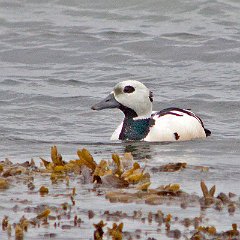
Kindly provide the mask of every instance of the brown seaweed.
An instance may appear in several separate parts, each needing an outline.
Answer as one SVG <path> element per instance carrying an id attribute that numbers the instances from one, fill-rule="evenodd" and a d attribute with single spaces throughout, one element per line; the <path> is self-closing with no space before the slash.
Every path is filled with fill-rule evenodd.
<path id="1" fill-rule="evenodd" d="M 178 183 L 169 183 L 165 185 L 160 182 L 158 187 L 151 188 L 157 183 L 152 184 L 151 178 L 152 170 L 146 163 L 134 161 L 131 153 L 125 153 L 123 157 L 115 153 L 107 160 L 96 161 L 87 149 L 78 150 L 76 159 L 67 161 L 63 159 L 55 145 L 51 150 L 51 160 L 42 159 L 42 167 L 37 167 L 33 161 L 26 161 L 20 164 L 14 164 L 8 160 L 2 161 L 0 165 L 0 189 L 4 189 L 3 194 L 7 193 L 9 188 L 23 184 L 27 190 L 27 194 L 40 194 L 46 198 L 51 197 L 57 197 L 64 200 L 52 206 L 41 204 L 34 206 L 34 200 L 16 198 L 9 200 L 15 203 L 15 206 L 11 207 L 11 211 L 16 212 L 23 210 L 25 214 L 17 222 L 6 216 L 2 218 L 2 229 L 6 237 L 16 233 L 16 239 L 23 239 L 26 231 L 30 232 L 37 228 L 46 226 L 67 231 L 71 231 L 72 228 L 85 228 L 87 224 L 103 219 L 91 229 L 94 239 L 104 239 L 108 237 L 114 239 L 146 239 L 146 230 L 136 229 L 129 232 L 123 230 L 123 220 L 136 221 L 140 224 L 152 224 L 155 228 L 153 232 L 159 235 L 162 240 L 164 233 L 166 237 L 178 239 L 182 237 L 189 238 L 192 233 L 191 239 L 227 239 L 239 237 L 239 231 L 236 224 L 232 223 L 232 229 L 224 232 L 217 231 L 208 219 L 206 211 L 201 211 L 201 215 L 190 218 L 182 218 L 178 216 L 173 216 L 174 212 L 164 214 L 164 209 L 155 211 L 150 205 L 151 211 L 133 209 L 132 213 L 124 210 L 124 206 L 119 211 L 111 212 L 107 210 L 103 213 L 100 211 L 88 209 L 82 209 L 81 202 L 82 187 L 96 197 L 104 197 L 112 203 L 137 203 L 153 205 L 177 205 L 182 212 L 189 207 L 206 207 L 219 210 L 223 209 L 233 215 L 240 207 L 238 196 L 233 193 L 221 193 L 215 198 L 216 187 L 214 186 L 209 189 L 203 180 L 200 185 L 203 193 L 203 197 L 185 192 Z M 161 170 L 168 172 L 180 171 L 186 169 L 196 169 L 183 163 L 160 166 Z M 194 231 L 178 230 L 175 224 L 179 224 L 188 229 L 195 229 Z M 45 233 L 40 237 L 56 237 L 57 233 Z M 35 213 L 37 217 L 27 218 L 29 213 Z M 35 185 L 43 187 L 34 192 Z"/>
<path id="2" fill-rule="evenodd" d="M 98 224 L 93 224 L 94 228 L 95 226 L 94 236 L 94 240 L 102 240 L 103 238 L 104 233 L 103 228 L 104 227 L 107 225 L 101 220 Z"/>
<path id="3" fill-rule="evenodd" d="M 112 228 L 108 228 L 108 233 L 112 238 L 112 240 L 122 240 L 123 238 L 122 232 L 123 230 L 123 223 L 121 223 L 118 225 L 115 223 L 113 223 Z"/>
<path id="4" fill-rule="evenodd" d="M 215 185 L 210 188 L 210 189 L 209 191 L 204 181 L 201 181 L 200 186 L 201 184 L 201 189 L 203 193 L 203 195 L 205 202 L 206 205 L 210 205 L 210 204 L 214 203 L 214 196 L 216 188 Z"/>
<path id="5" fill-rule="evenodd" d="M 43 186 L 41 186 L 39 190 L 40 195 L 43 196 L 49 193 L 49 191 L 47 187 Z"/>
<path id="6" fill-rule="evenodd" d="M 187 164 L 188 163 L 183 162 L 183 163 L 181 162 L 177 162 L 179 163 L 171 163 L 164 165 L 163 165 L 159 167 L 153 167 L 151 170 L 154 172 L 173 172 L 181 170 L 186 168 Z"/>
<path id="7" fill-rule="evenodd" d="M 0 191 L 6 189 L 10 188 L 9 187 L 9 183 L 7 179 L 1 178 L 0 179 Z"/>

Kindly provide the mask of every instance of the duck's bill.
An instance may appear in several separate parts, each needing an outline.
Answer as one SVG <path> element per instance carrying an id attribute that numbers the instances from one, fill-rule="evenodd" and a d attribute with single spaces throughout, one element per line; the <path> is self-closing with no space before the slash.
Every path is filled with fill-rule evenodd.
<path id="1" fill-rule="evenodd" d="M 110 94 L 103 100 L 96 104 L 91 107 L 92 110 L 100 110 L 110 108 L 119 108 L 120 106 L 119 102 L 117 102 L 115 98 L 113 93 Z"/>

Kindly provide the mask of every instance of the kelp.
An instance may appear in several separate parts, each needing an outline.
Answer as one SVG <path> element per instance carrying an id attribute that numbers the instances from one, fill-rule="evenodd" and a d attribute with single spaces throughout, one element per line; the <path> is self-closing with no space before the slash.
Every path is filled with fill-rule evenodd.
<path id="1" fill-rule="evenodd" d="M 101 160 L 97 165 L 93 157 L 87 149 L 78 150 L 77 153 L 79 159 L 73 160 L 68 161 L 70 162 L 63 161 L 61 154 L 59 154 L 57 149 L 55 146 L 51 148 L 51 162 L 41 158 L 44 166 L 47 172 L 51 173 L 51 176 L 50 176 L 52 183 L 57 183 L 58 180 L 63 180 L 65 175 L 71 172 L 76 171 L 76 168 L 80 168 L 78 172 L 84 169 L 84 167 L 88 168 L 91 172 L 92 177 L 93 181 L 98 184 L 103 184 L 104 187 L 111 187 L 122 188 L 127 187 L 131 184 L 140 184 L 137 189 L 147 190 L 148 186 L 151 184 L 150 179 L 150 174 L 145 172 L 145 169 L 140 167 L 140 166 L 137 162 L 133 162 L 131 153 L 126 153 L 122 158 L 117 154 L 112 154 L 112 161 Z"/>
<path id="2" fill-rule="evenodd" d="M 114 188 L 125 188 L 129 187 L 129 182 L 120 177 L 116 176 L 118 175 L 114 175 L 110 174 L 112 175 L 108 175 L 101 177 L 101 186 L 109 188 L 109 187 Z"/>
<path id="3" fill-rule="evenodd" d="M 112 240 L 122 240 L 123 238 L 122 232 L 123 230 L 123 223 L 120 223 L 119 225 L 115 223 L 113 223 L 112 228 L 108 228 L 108 233 L 112 238 Z"/>
<path id="4" fill-rule="evenodd" d="M 146 191 L 147 191 L 149 187 L 151 184 L 150 180 L 149 182 L 146 182 L 142 184 L 139 184 L 136 188 L 137 190 Z"/>
<path id="5" fill-rule="evenodd" d="M 101 177 L 106 175 L 110 175 L 112 174 L 112 170 L 109 167 L 109 165 L 107 161 L 105 160 L 101 160 L 100 163 L 95 166 L 95 169 L 93 174 L 94 176 L 98 176 Z"/>
<path id="6" fill-rule="evenodd" d="M 179 197 L 183 196 L 184 197 L 188 196 L 187 194 L 180 190 L 180 185 L 176 184 L 170 184 L 165 186 L 161 186 L 157 188 L 153 189 L 149 189 L 149 183 L 150 182 L 146 183 L 146 189 L 140 189 L 140 191 L 131 192 L 125 191 L 117 191 L 107 192 L 105 196 L 111 202 L 144 202 L 151 205 L 155 205 L 162 204 L 164 200 L 165 201 L 166 201 L 166 197 L 172 196 Z M 135 189 L 139 191 L 139 186 Z"/>
<path id="7" fill-rule="evenodd" d="M 115 167 L 114 174 L 118 176 L 119 177 L 122 175 L 123 171 L 123 167 L 122 162 L 118 154 L 112 154 L 112 158 L 113 162 L 115 165 Z"/>
<path id="8" fill-rule="evenodd" d="M 81 166 L 84 165 L 91 169 L 93 171 L 94 171 L 97 165 L 89 151 L 87 149 L 83 148 L 82 150 L 78 150 L 77 153 L 77 154 L 79 158 L 79 160 L 77 160 L 77 164 Z"/>
<path id="9" fill-rule="evenodd" d="M 64 174 L 66 174 L 72 172 L 76 172 L 76 168 L 78 173 L 85 167 L 86 167 L 91 170 L 93 178 L 95 176 L 102 177 L 108 175 L 115 175 L 120 177 L 120 175 L 114 174 L 110 167 L 109 163 L 105 160 L 101 160 L 99 164 L 96 163 L 88 150 L 83 148 L 82 150 L 78 150 L 77 153 L 79 159 L 73 160 L 68 161 L 70 162 L 64 162 L 62 159 L 61 154 L 59 154 L 56 147 L 53 147 L 51 151 L 51 156 L 52 162 L 46 161 L 45 159 L 41 158 L 46 170 L 51 172 L 51 178 L 52 182 L 56 183 L 57 181 L 58 180 L 64 178 Z M 112 158 L 116 161 L 117 157 L 120 157 L 118 155 L 114 155 L 116 156 Z M 120 163 L 120 160 L 117 162 Z"/>
<path id="10" fill-rule="evenodd" d="M 49 191 L 47 187 L 43 186 L 41 186 L 39 190 L 40 195 L 43 196 L 49 193 Z"/>
<path id="11" fill-rule="evenodd" d="M 216 228 L 213 226 L 199 226 L 196 231 L 192 236 L 190 239 L 193 240 L 209 239 L 209 237 L 212 239 L 238 239 L 240 235 L 240 233 L 238 229 L 237 228 L 237 224 L 235 223 L 233 224 L 232 225 L 232 229 L 226 231 L 220 232 L 218 232 Z"/>
<path id="12" fill-rule="evenodd" d="M 29 224 L 29 220 L 24 217 L 26 216 L 22 216 L 22 217 L 19 222 L 19 226 L 26 232 L 28 229 Z"/>
<path id="13" fill-rule="evenodd" d="M 183 162 L 180 162 L 176 163 L 171 163 L 167 164 L 157 167 L 153 167 L 151 170 L 154 172 L 173 172 L 185 169 L 187 167 L 187 163 Z"/>
<path id="14" fill-rule="evenodd" d="M 20 166 L 13 166 L 5 169 L 2 173 L 2 177 L 6 178 L 10 176 L 14 176 L 23 174 L 24 172 L 25 174 L 26 168 L 19 165 Z"/>
<path id="15" fill-rule="evenodd" d="M 112 226 L 112 228 L 107 227 L 107 232 L 110 237 L 112 237 L 112 240 L 122 240 L 123 238 L 123 223 L 117 224 L 118 223 L 113 223 Z M 102 221 L 104 220 L 102 220 L 98 223 L 93 225 L 95 229 L 94 234 L 94 240 L 102 240 L 104 236 L 104 231 L 103 229 L 107 224 Z"/>
<path id="16" fill-rule="evenodd" d="M 41 219 L 49 217 L 48 216 L 51 212 L 51 210 L 49 209 L 47 209 L 45 210 L 36 216 L 37 219 Z"/>
<path id="17" fill-rule="evenodd" d="M 223 235 L 229 238 L 236 237 L 240 236 L 240 232 L 237 228 L 237 224 L 235 223 L 233 224 L 232 225 L 232 229 L 227 231 L 223 233 Z"/>
<path id="18" fill-rule="evenodd" d="M 59 166 L 63 166 L 65 165 L 61 155 L 58 151 L 56 146 L 52 146 L 54 147 L 51 147 L 51 160 L 52 162 L 46 160 L 42 158 L 40 158 L 42 161 L 44 165 L 47 170 L 54 171 L 54 168 Z"/>
<path id="19" fill-rule="evenodd" d="M 8 224 L 9 221 L 8 216 L 4 216 L 3 220 L 2 221 L 2 229 L 4 232 L 7 228 Z"/>
<path id="20" fill-rule="evenodd" d="M 10 188 L 9 187 L 9 183 L 8 180 L 4 179 L 5 178 L 0 178 L 0 191 L 6 189 Z"/>
<path id="21" fill-rule="evenodd" d="M 190 165 L 185 162 L 178 162 L 176 163 L 169 163 L 164 165 L 152 167 L 151 170 L 153 173 L 162 172 L 173 172 L 180 171 L 185 169 L 200 170 L 201 172 L 205 172 L 209 171 L 209 167 L 203 166 L 196 166 Z"/>
<path id="22" fill-rule="evenodd" d="M 155 212 L 151 211 L 147 212 L 140 210 L 127 214 L 121 204 L 121 210 L 111 213 L 107 210 L 103 213 L 90 209 L 82 210 L 79 195 L 82 200 L 81 189 L 83 184 L 87 184 L 86 189 L 96 196 L 104 196 L 109 202 L 116 203 L 137 203 L 153 205 L 179 205 L 182 211 L 189 206 L 201 206 L 201 210 L 207 207 L 220 211 L 223 209 L 227 210 L 232 216 L 240 206 L 238 196 L 233 193 L 220 193 L 215 197 L 216 186 L 212 186 L 209 190 L 204 181 L 200 184 L 203 195 L 189 194 L 184 191 L 178 183 L 169 183 L 162 186 L 160 180 L 158 188 L 155 181 L 152 185 L 151 176 L 152 172 L 167 172 L 169 176 L 176 171 L 183 171 L 183 175 L 186 168 L 204 171 L 205 167 L 198 166 L 196 168 L 185 163 L 168 164 L 158 167 L 152 168 L 141 162 L 134 161 L 131 153 L 125 153 L 123 157 L 115 153 L 108 159 L 103 159 L 96 162 L 90 152 L 84 148 L 77 151 L 76 158 L 67 161 L 63 159 L 56 146 L 51 147 L 51 156 L 49 160 L 42 159 L 42 164 L 40 168 L 36 166 L 33 160 L 18 164 L 14 164 L 8 159 L 0 163 L 0 189 L 7 191 L 11 187 L 17 184 L 21 181 L 25 185 L 29 194 L 40 194 L 46 198 L 53 197 L 64 198 L 64 201 L 59 203 L 55 206 L 38 205 L 36 208 L 27 206 L 23 209 L 25 213 L 33 212 L 37 215 L 30 219 L 23 216 L 18 222 L 10 223 L 9 219 L 6 215 L 2 220 L 2 228 L 9 236 L 15 232 L 16 236 L 23 239 L 26 231 L 32 228 L 30 227 L 53 226 L 57 229 L 58 227 L 66 231 L 76 227 L 80 228 L 84 224 L 90 220 L 91 224 L 96 218 L 99 223 L 93 225 L 92 232 L 94 239 L 105 239 L 106 237 L 114 239 L 138 239 L 146 233 L 137 230 L 134 234 L 123 231 L 123 224 L 121 223 L 123 219 L 137 221 L 140 223 L 151 224 L 156 223 L 159 229 L 155 231 L 160 231 L 170 238 L 176 238 L 185 237 L 185 233 L 173 228 L 175 223 L 183 224 L 183 227 L 196 229 L 192 233 L 192 239 L 201 239 L 208 238 L 217 239 L 235 237 L 239 236 L 239 231 L 237 228 L 237 224 L 233 224 L 231 229 L 225 232 L 220 232 L 213 226 L 205 223 L 209 220 L 202 215 L 192 218 L 178 219 L 178 216 L 172 216 L 173 213 L 164 213 L 160 211 Z M 29 201 L 26 199 L 14 199 L 13 201 L 22 205 L 33 204 L 34 200 Z M 42 186 L 35 191 L 34 190 L 39 184 L 36 180 L 40 178 L 43 178 Z M 17 211 L 21 208 L 17 204 L 13 207 L 13 211 Z M 55 236 L 55 233 L 47 233 L 46 237 Z M 50 179 L 49 184 L 54 184 L 51 188 L 48 184 L 49 177 Z M 61 193 L 56 193 L 54 189 L 58 189 Z M 107 222 L 111 220 L 111 226 Z M 66 218 L 68 222 L 64 224 Z"/>
<path id="23" fill-rule="evenodd" d="M 178 184 L 169 184 L 167 185 L 163 186 L 165 185 L 163 185 L 157 188 L 156 191 L 157 189 L 157 194 L 160 195 L 168 195 L 177 196 L 181 193 L 183 192 L 180 189 L 180 185 Z"/>
<path id="24" fill-rule="evenodd" d="M 51 212 L 50 209 L 46 209 L 35 217 L 31 219 L 28 219 L 24 216 L 21 217 L 18 223 L 12 225 L 16 226 L 15 227 L 15 239 L 18 240 L 23 240 L 24 238 L 24 232 L 27 232 L 30 225 L 36 226 L 39 222 L 39 221 L 46 222 L 46 220 L 50 213 Z M 3 231 L 7 231 L 8 236 L 11 237 L 12 231 L 12 226 L 9 222 L 9 220 L 8 216 L 4 216 L 4 217 L 2 221 L 2 229 Z"/>
<path id="25" fill-rule="evenodd" d="M 201 181 L 200 185 L 201 187 L 201 189 L 203 193 L 204 200 L 206 205 L 210 205 L 210 204 L 214 203 L 214 196 L 216 189 L 215 185 L 210 188 L 210 189 L 209 191 L 204 181 Z"/>
<path id="26" fill-rule="evenodd" d="M 103 228 L 104 227 L 107 225 L 101 220 L 99 223 L 95 224 L 92 225 L 95 227 L 94 236 L 94 240 L 102 240 L 103 238 L 104 233 Z"/>
<path id="27" fill-rule="evenodd" d="M 56 146 L 52 146 L 54 147 L 51 147 L 51 157 L 52 161 L 55 166 L 63 166 L 64 164 L 64 162 L 63 162 L 61 154 L 59 154 Z"/>
<path id="28" fill-rule="evenodd" d="M 23 230 L 19 224 L 17 224 L 15 228 L 15 240 L 22 240 L 24 236 Z"/>
<path id="29" fill-rule="evenodd" d="M 58 151 L 56 146 L 51 147 L 51 161 L 48 161 L 42 158 L 40 158 L 42 161 L 43 165 L 45 168 L 46 173 L 51 173 L 51 176 L 50 176 L 52 183 L 57 183 L 58 180 L 62 180 L 66 179 L 66 176 L 71 173 L 80 174 L 81 170 L 84 166 L 90 169 L 92 173 L 95 171 L 97 165 L 89 151 L 86 149 L 79 150 L 78 149 L 77 154 L 79 158 L 75 160 L 71 160 L 68 162 L 64 161 L 61 154 Z"/>

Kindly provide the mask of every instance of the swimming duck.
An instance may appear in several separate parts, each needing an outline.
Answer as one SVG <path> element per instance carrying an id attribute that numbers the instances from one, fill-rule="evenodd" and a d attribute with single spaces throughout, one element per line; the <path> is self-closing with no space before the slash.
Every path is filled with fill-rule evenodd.
<path id="1" fill-rule="evenodd" d="M 100 110 L 110 108 L 118 108 L 123 112 L 125 116 L 123 121 L 120 125 L 114 132 L 110 140 L 140 140 L 152 142 L 167 141 L 183 141 L 201 138 L 205 138 L 211 134 L 209 130 L 204 128 L 202 120 L 192 112 L 192 111 L 175 107 L 164 109 L 158 112 L 152 112 L 153 94 L 145 85 L 138 81 L 132 80 L 128 80 L 119 83 L 115 86 L 113 91 L 103 100 L 91 107 L 94 110 Z"/>

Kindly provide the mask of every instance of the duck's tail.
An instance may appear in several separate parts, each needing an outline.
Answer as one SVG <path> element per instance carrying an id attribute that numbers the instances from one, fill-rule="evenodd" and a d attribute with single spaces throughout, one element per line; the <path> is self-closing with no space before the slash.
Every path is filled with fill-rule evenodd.
<path id="1" fill-rule="evenodd" d="M 211 131 L 205 128 L 204 129 L 206 136 L 207 137 L 211 135 Z"/>

